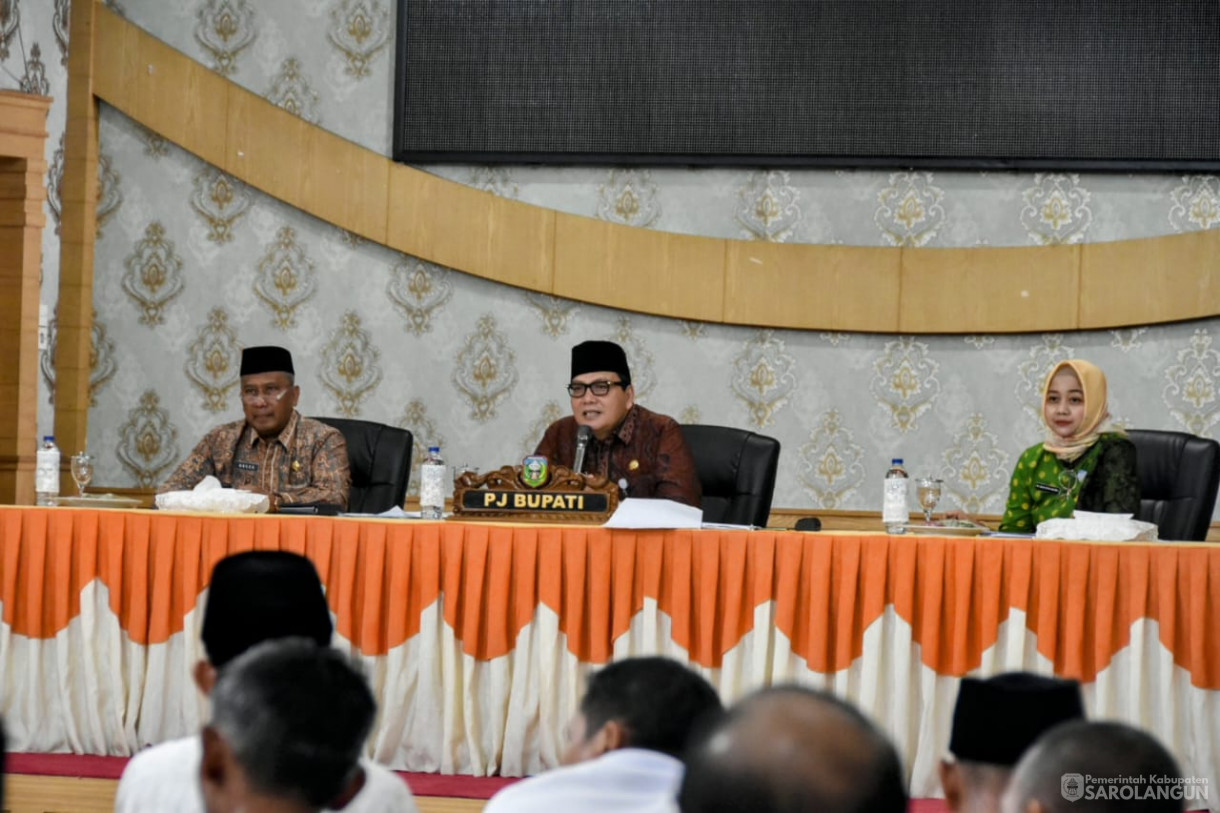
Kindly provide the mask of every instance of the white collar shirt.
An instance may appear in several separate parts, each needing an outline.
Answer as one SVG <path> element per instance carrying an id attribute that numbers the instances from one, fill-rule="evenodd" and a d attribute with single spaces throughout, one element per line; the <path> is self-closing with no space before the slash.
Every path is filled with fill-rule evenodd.
<path id="1" fill-rule="evenodd" d="M 504 788 L 491 799 L 482 813 L 574 813 L 611 813 L 615 811 L 666 811 L 675 809 L 672 802 L 683 777 L 683 765 L 677 758 L 651 750 L 627 748 L 608 752 L 592 760 L 558 768 L 536 775 Z"/>
<path id="2" fill-rule="evenodd" d="M 197 735 L 165 742 L 143 750 L 130 760 L 123 773 L 118 786 L 115 807 L 116 813 L 203 813 L 204 809 L 199 780 L 202 752 L 201 738 Z M 343 810 L 347 813 L 418 813 L 418 808 L 404 780 L 384 767 L 362 758 L 360 762 L 366 777 L 364 787 Z"/>

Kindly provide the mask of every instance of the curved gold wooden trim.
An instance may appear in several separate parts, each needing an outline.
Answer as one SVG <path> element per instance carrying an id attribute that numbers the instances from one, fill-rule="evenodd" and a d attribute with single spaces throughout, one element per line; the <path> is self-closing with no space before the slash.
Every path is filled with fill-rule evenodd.
<path id="1" fill-rule="evenodd" d="M 920 333 L 1020 332 L 1115 327 L 1207 317 L 1220 313 L 1220 230 L 1112 243 L 1041 247 L 942 249 L 887 248 L 763 243 L 682 235 L 622 226 L 512 201 L 403 166 L 295 117 L 205 68 L 99 5 L 93 67 L 96 95 L 134 119 L 223 170 L 277 198 L 340 227 L 403 252 L 483 278 L 562 297 L 661 316 L 714 322 L 821 330 Z"/>

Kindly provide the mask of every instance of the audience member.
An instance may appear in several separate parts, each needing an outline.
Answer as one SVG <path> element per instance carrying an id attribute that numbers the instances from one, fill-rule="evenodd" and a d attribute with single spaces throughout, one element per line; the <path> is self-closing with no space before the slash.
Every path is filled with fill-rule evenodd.
<path id="1" fill-rule="evenodd" d="M 327 806 L 338 809 L 349 802 L 363 783 L 358 757 L 373 722 L 377 705 L 365 680 L 343 655 L 302 638 L 267 641 L 245 652 L 221 672 L 211 694 L 213 718 L 203 730 L 200 781 L 207 813 L 309 813 Z"/>
<path id="2" fill-rule="evenodd" d="M 689 752 L 678 800 L 681 813 L 805 813 L 905 813 L 907 801 L 903 771 L 897 752 L 886 736 L 856 708 L 828 693 L 795 686 L 782 686 L 761 690 L 732 708 Z"/>
<path id="3" fill-rule="evenodd" d="M 1078 683 L 1029 673 L 1006 673 L 986 679 L 963 678 L 954 710 L 949 750 L 953 758 L 941 760 L 939 772 L 948 810 L 970 813 L 998 811 L 1003 792 L 1019 759 L 1040 735 L 1060 723 L 1084 717 L 1084 708 Z"/>
<path id="4" fill-rule="evenodd" d="M 1019 762 L 1003 799 L 1002 810 L 1006 813 L 1120 813 L 1127 811 L 1146 813 L 1179 813 L 1183 808 L 1184 783 L 1178 765 L 1168 750 L 1149 734 L 1123 723 L 1076 721 L 1057 726 L 1038 740 Z"/>
<path id="5" fill-rule="evenodd" d="M 559 813 L 605 811 L 635 811 L 671 800 L 681 780 L 682 764 L 679 758 L 695 726 L 721 713 L 723 708 L 715 689 L 702 677 L 675 661 L 658 657 L 630 658 L 610 664 L 592 676 L 579 710 L 568 727 L 568 745 L 562 757 L 563 766 L 509 786 L 494 796 L 483 813 Z"/>
<path id="6" fill-rule="evenodd" d="M 213 571 L 203 620 L 202 639 L 207 658 L 196 663 L 193 676 L 199 689 L 208 696 L 229 664 L 249 649 L 265 641 L 291 637 L 307 639 L 323 649 L 329 647 L 333 626 L 322 586 L 312 562 L 297 554 L 275 551 L 256 551 L 233 555 L 218 562 Z M 135 755 L 124 771 L 117 790 L 116 813 L 195 813 L 203 809 L 198 780 L 202 741 L 196 735 L 158 744 Z M 405 783 L 395 774 L 369 760 L 360 760 L 361 789 L 345 810 L 349 813 L 415 812 L 417 808 Z"/>

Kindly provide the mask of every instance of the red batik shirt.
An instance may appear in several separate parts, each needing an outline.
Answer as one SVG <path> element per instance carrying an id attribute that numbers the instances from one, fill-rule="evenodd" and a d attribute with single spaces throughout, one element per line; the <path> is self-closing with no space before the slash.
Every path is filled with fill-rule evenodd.
<path id="1" fill-rule="evenodd" d="M 592 437 L 588 444 L 583 470 L 587 474 L 600 474 L 617 483 L 626 497 L 665 498 L 697 507 L 701 507 L 701 490 L 693 458 L 682 434 L 680 425 L 672 418 L 635 404 L 614 432 L 605 441 Z M 568 416 L 552 423 L 546 431 L 535 452 L 553 462 L 571 468 L 575 459 L 577 425 L 574 417 Z"/>

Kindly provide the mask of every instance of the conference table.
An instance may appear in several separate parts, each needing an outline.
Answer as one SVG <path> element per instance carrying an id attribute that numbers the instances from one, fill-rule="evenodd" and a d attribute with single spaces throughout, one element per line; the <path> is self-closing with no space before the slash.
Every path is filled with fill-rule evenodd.
<path id="1" fill-rule="evenodd" d="M 614 530 L 591 526 L 262 515 L 223 516 L 152 511 L 0 506 L 0 705 L 12 750 L 126 755 L 155 742 L 197 731 L 208 711 L 189 674 L 203 653 L 199 638 L 210 570 L 222 556 L 249 549 L 283 549 L 307 555 L 317 566 L 336 622 L 336 645 L 362 661 L 381 707 L 367 753 L 396 769 L 480 775 L 533 773 L 558 763 L 565 723 L 577 708 L 587 673 L 612 659 L 651 653 L 677 658 L 706 674 L 728 703 L 761 686 L 789 681 L 829 689 L 859 705 L 889 733 L 904 756 L 914 796 L 937 795 L 936 762 L 944 755 L 959 678 L 1022 669 L 1080 679 L 1090 717 L 1122 719 L 1151 730 L 1176 753 L 1186 773 L 1220 785 L 1220 545 L 1076 542 L 769 530 Z"/>

